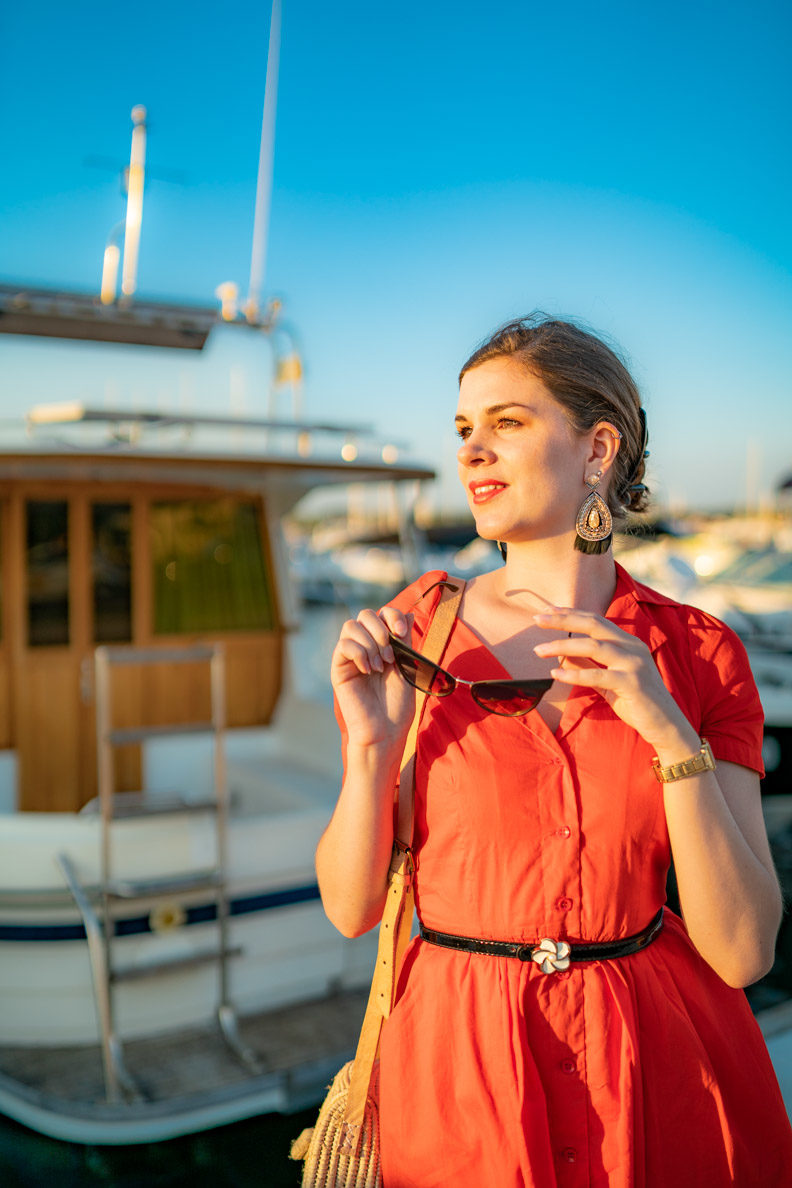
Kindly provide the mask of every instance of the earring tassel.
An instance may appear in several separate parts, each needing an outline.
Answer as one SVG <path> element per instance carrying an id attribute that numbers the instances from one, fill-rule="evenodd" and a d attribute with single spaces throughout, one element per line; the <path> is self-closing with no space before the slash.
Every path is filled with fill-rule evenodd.
<path id="1" fill-rule="evenodd" d="M 605 552 L 610 548 L 612 541 L 612 534 L 599 540 L 587 540 L 576 534 L 574 541 L 574 547 L 576 550 L 589 555 L 596 554 L 601 554 Z"/>

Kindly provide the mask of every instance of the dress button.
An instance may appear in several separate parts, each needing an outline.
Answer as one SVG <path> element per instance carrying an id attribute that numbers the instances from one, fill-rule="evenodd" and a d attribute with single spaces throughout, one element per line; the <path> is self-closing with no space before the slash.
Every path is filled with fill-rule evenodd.
<path id="1" fill-rule="evenodd" d="M 556 905 L 559 910 L 566 911 L 570 910 L 573 906 L 573 900 L 567 897 L 563 897 L 558 900 Z"/>
<path id="2" fill-rule="evenodd" d="M 575 1148 L 568 1147 L 563 1150 L 562 1155 L 562 1159 L 569 1163 L 576 1163 L 577 1153 Z"/>
<path id="3" fill-rule="evenodd" d="M 571 831 L 570 827 L 566 826 L 559 828 L 557 832 L 559 837 L 567 839 L 571 836 Z"/>
<path id="4" fill-rule="evenodd" d="M 576 1068 L 575 1062 L 570 1059 L 566 1059 L 561 1062 L 560 1067 L 563 1072 L 567 1074 L 570 1074 L 574 1072 Z"/>

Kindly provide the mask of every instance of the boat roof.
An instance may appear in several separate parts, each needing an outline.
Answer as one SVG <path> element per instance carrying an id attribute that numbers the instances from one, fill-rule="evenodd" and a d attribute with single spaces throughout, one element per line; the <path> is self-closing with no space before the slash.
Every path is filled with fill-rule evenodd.
<path id="1" fill-rule="evenodd" d="M 195 350 L 202 350 L 212 328 L 223 321 L 218 307 L 139 299 L 103 304 L 97 294 L 43 288 L 15 283 L 0 283 L 0 333 Z M 262 322 L 260 329 L 267 330 L 269 326 Z"/>
<path id="2" fill-rule="evenodd" d="M 74 400 L 34 406 L 24 418 L 4 422 L 0 448 L 0 480 L 67 479 L 96 481 L 197 483 L 225 487 L 262 486 L 262 477 L 289 479 L 293 488 L 355 482 L 429 480 L 436 476 L 431 468 L 406 458 L 403 444 L 378 439 L 370 426 L 228 415 L 195 414 L 138 408 L 98 407 Z M 103 304 L 97 295 L 27 286 L 16 283 L 0 283 L 0 334 L 202 350 L 213 327 L 229 325 L 266 335 L 278 333 L 279 303 L 271 303 L 257 321 L 223 319 L 219 308 L 139 299 Z"/>
<path id="3" fill-rule="evenodd" d="M 0 454 L 0 480 L 58 480 L 116 482 L 167 482 L 229 488 L 259 487 L 277 480 L 298 487 L 383 481 L 424 481 L 434 478 L 434 470 L 405 458 L 397 445 L 379 440 L 369 426 L 166 412 L 157 410 L 103 409 L 70 402 L 35 406 L 21 423 L 5 427 Z"/>

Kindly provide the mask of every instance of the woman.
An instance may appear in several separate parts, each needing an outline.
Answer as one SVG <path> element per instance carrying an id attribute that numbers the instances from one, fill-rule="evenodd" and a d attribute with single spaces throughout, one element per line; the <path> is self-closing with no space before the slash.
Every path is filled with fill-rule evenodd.
<path id="1" fill-rule="evenodd" d="M 462 368 L 457 416 L 459 473 L 480 535 L 505 545 L 505 566 L 469 582 L 441 664 L 462 679 L 551 678 L 553 683 L 533 711 L 513 718 L 486 711 L 462 684 L 445 699 L 428 698 L 418 739 L 415 818 L 416 904 L 426 938 L 413 940 L 400 974 L 396 1006 L 382 1033 L 380 1081 L 381 1144 L 384 1188 L 598 1186 L 664 1188 L 779 1185 L 792 1182 L 792 1136 L 768 1055 L 741 989 L 770 969 L 782 907 L 760 807 L 762 713 L 744 650 L 734 634 L 717 620 L 636 583 L 612 558 L 608 519 L 644 505 L 645 417 L 631 375 L 607 345 L 572 323 L 533 318 L 504 326 Z M 388 632 L 420 651 L 445 574 L 424 576 L 379 613 L 367 609 L 343 627 L 332 661 L 332 677 L 346 745 L 344 783 L 337 807 L 317 851 L 318 877 L 327 914 L 345 935 L 357 936 L 381 917 L 393 834 L 393 794 L 415 694 L 396 668 Z M 673 856 L 684 922 L 661 905 Z M 505 954 L 518 941 L 523 960 Z"/>

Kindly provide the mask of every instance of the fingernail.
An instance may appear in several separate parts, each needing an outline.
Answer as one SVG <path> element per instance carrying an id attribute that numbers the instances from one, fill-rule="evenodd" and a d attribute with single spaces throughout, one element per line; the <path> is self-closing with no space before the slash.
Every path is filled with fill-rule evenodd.
<path id="1" fill-rule="evenodd" d="M 376 654 L 372 661 L 373 668 L 378 672 L 383 672 L 384 670 L 383 660 L 379 654 Z"/>
<path id="2" fill-rule="evenodd" d="M 394 634 L 401 637 L 407 635 L 407 625 L 404 623 L 400 623 L 396 625 L 393 631 Z"/>
<path id="3" fill-rule="evenodd" d="M 387 663 L 393 663 L 395 658 L 393 651 L 390 645 L 388 645 L 383 649 L 383 654 L 384 658 Z"/>
<path id="4" fill-rule="evenodd" d="M 540 643 L 533 648 L 534 652 L 538 655 L 542 655 L 543 653 L 548 651 L 548 649 L 552 650 L 552 645 L 548 645 L 547 643 Z"/>

